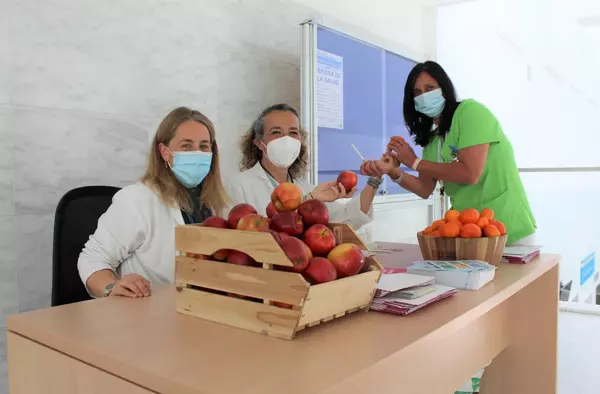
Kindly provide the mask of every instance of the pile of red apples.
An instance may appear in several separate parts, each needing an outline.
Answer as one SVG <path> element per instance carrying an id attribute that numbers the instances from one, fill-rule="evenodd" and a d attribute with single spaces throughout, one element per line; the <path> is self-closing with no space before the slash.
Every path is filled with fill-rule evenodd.
<path id="1" fill-rule="evenodd" d="M 329 211 L 323 202 L 313 199 L 302 201 L 302 190 L 293 183 L 282 183 L 275 188 L 271 196 L 271 201 L 266 208 L 267 217 L 260 216 L 254 207 L 248 204 L 239 204 L 232 208 L 227 219 L 214 216 L 206 219 L 200 226 L 234 230 L 268 232 L 272 235 L 292 263 L 291 267 L 274 266 L 275 268 L 300 273 L 312 285 L 329 282 L 337 279 L 356 275 L 362 270 L 365 260 L 362 250 L 352 243 L 337 244 L 335 236 L 328 226 L 329 222 Z M 212 255 L 212 259 L 238 265 L 259 266 L 259 262 L 241 251 L 235 250 L 219 250 Z M 209 256 L 195 256 L 203 259 Z"/>

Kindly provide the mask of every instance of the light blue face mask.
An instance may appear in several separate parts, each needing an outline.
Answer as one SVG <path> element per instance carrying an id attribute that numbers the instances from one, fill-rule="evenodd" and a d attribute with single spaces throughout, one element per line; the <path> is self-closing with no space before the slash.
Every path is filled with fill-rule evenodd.
<path id="1" fill-rule="evenodd" d="M 414 98 L 415 105 L 415 109 L 419 112 L 424 114 L 429 117 L 434 118 L 440 115 L 444 109 L 445 103 L 445 98 L 443 97 L 442 90 L 439 88 L 434 90 L 424 93 Z"/>
<path id="2" fill-rule="evenodd" d="M 172 172 L 181 184 L 188 188 L 192 188 L 198 186 L 203 181 L 210 171 L 212 160 L 212 152 L 192 151 L 183 151 L 181 152 L 172 152 L 173 156 L 173 164 L 171 167 Z"/>

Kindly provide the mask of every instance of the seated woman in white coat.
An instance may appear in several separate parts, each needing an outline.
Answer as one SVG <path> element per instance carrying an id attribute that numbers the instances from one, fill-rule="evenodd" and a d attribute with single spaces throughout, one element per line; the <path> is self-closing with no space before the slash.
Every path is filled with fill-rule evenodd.
<path id="1" fill-rule="evenodd" d="M 186 108 L 177 108 L 167 115 L 159 126 L 151 146 L 146 172 L 140 182 L 122 189 L 114 196 L 112 204 L 99 220 L 97 229 L 86 244 L 79 258 L 78 265 L 80 277 L 92 297 L 114 296 L 137 297 L 150 296 L 152 286 L 174 282 L 175 251 L 174 238 L 175 226 L 179 224 L 200 223 L 213 212 L 220 214 L 227 204 L 225 191 L 220 177 L 218 149 L 213 125 L 209 119 L 199 112 Z"/>
<path id="2" fill-rule="evenodd" d="M 327 204 L 332 222 L 345 223 L 356 229 L 372 220 L 372 201 L 381 182 L 380 178 L 370 178 L 367 186 L 347 203 L 334 202 L 341 198 L 352 197 L 356 190 L 347 193 L 343 186 L 334 182 L 321 183 L 315 187 L 300 176 L 306 171 L 308 152 L 305 133 L 300 128 L 298 115 L 295 109 L 285 104 L 277 104 L 264 110 L 254 122 L 242 141 L 242 172 L 226 181 L 226 189 L 234 204 L 247 203 L 253 206 L 261 215 L 265 215 L 266 208 L 271 200 L 271 193 L 278 184 L 286 182 L 293 182 L 303 190 L 303 199 L 319 199 Z"/>

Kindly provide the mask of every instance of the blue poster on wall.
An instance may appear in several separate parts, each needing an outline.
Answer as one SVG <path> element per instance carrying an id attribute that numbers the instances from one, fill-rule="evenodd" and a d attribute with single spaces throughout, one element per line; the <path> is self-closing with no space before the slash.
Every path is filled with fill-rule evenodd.
<path id="1" fill-rule="evenodd" d="M 404 96 L 404 85 L 408 75 L 416 62 L 333 30 L 319 26 L 317 36 L 317 92 L 316 97 L 318 136 L 318 168 L 319 182 L 335 180 L 340 172 L 346 170 L 359 172 L 361 160 L 351 147 L 352 143 L 366 159 L 376 159 L 380 158 L 390 137 L 398 135 L 410 140 L 403 118 L 402 111 Z M 385 182 L 383 188 L 387 194 L 400 194 L 408 192 L 392 182 Z M 360 175 L 358 189 L 364 188 L 367 178 Z M 416 155 L 421 155 L 421 147 L 414 147 Z"/>
<path id="2" fill-rule="evenodd" d="M 593 275 L 595 271 L 595 253 L 592 253 L 580 262 L 580 285 L 583 286 Z"/>

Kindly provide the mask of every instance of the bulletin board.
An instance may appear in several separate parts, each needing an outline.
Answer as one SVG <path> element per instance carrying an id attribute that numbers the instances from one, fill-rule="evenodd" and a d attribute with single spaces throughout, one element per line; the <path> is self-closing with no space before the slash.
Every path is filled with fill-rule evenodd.
<path id="1" fill-rule="evenodd" d="M 411 141 L 403 117 L 404 88 L 408 75 L 417 62 L 377 46 L 324 26 L 317 24 L 312 26 L 312 34 L 305 34 L 303 57 L 303 118 L 309 125 L 309 132 L 313 140 L 311 145 L 313 153 L 311 179 L 314 183 L 335 180 L 341 171 L 348 170 L 359 173 L 361 160 L 351 147 L 353 143 L 366 159 L 378 159 L 385 150 L 386 145 L 391 136 L 401 136 Z M 379 193 L 390 195 L 411 193 L 385 178 Z M 366 184 L 367 177 L 359 176 L 359 190 Z M 416 155 L 421 156 L 421 147 L 414 146 Z M 409 174 L 412 169 L 404 168 Z"/>

